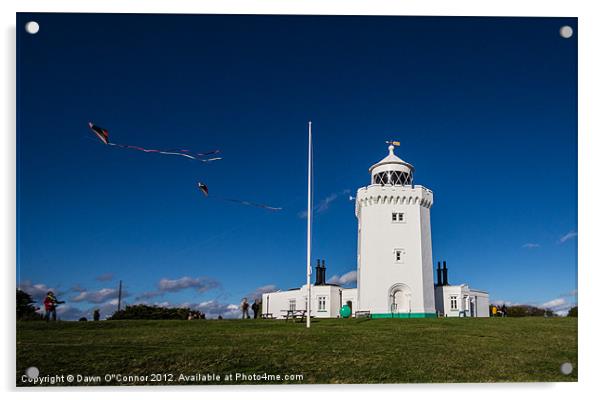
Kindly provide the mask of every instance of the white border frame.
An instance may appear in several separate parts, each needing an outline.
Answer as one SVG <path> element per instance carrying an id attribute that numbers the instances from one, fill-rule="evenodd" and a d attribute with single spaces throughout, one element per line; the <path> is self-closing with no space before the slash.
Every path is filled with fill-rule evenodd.
<path id="1" fill-rule="evenodd" d="M 179 396 L 198 398 L 201 391 L 214 398 L 242 396 L 248 399 L 283 398 L 300 398 L 308 395 L 332 396 L 343 389 L 348 398 L 364 398 L 370 391 L 397 392 L 396 396 L 422 396 L 452 399 L 484 395 L 489 399 L 502 399 L 519 394 L 527 396 L 544 395 L 548 398 L 578 398 L 596 390 L 601 349 L 597 340 L 600 323 L 596 318 L 598 311 L 597 283 L 602 282 L 596 249 L 599 245 L 596 234 L 600 225 L 600 202 L 599 173 L 602 169 L 601 127 L 600 74 L 602 67 L 599 44 L 602 33 L 601 17 L 594 1 L 541 1 L 507 0 L 495 3 L 471 0 L 409 0 L 405 1 L 379 0 L 364 1 L 356 0 L 211 0 L 168 0 L 83 0 L 6 0 L 0 3 L 3 26 L 2 72 L 3 92 L 1 97 L 0 120 L 3 124 L 0 146 L 3 152 L 1 162 L 3 228 L 1 232 L 4 279 L 3 317 L 2 341 L 6 350 L 0 365 L 0 379 L 10 398 L 81 398 L 84 391 L 86 397 L 105 398 L 109 391 L 114 398 L 131 398 L 134 392 L 149 398 L 163 398 L 161 391 L 177 392 Z M 579 63 L 579 247 L 579 293 L 580 297 L 579 338 L 579 383 L 537 384 L 367 385 L 266 386 L 143 388 L 80 388 L 66 392 L 62 388 L 47 388 L 31 393 L 31 389 L 14 391 L 15 357 L 15 318 L 14 297 L 16 250 L 15 227 L 16 192 L 15 85 L 15 16 L 17 12 L 96 12 L 266 14 L 412 15 L 479 16 L 551 16 L 578 17 Z"/>

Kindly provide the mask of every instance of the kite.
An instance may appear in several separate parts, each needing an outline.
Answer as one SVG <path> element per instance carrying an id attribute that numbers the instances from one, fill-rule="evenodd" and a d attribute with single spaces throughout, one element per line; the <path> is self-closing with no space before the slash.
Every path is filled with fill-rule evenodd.
<path id="1" fill-rule="evenodd" d="M 209 194 L 208 192 L 208 188 L 206 184 L 199 182 L 197 184 L 200 191 L 201 191 L 207 198 Z"/>
<path id="2" fill-rule="evenodd" d="M 137 146 L 113 143 L 109 141 L 109 131 L 96 125 L 89 121 L 89 127 L 92 131 L 105 145 L 119 147 L 119 148 L 130 149 L 140 151 L 147 153 L 155 153 L 167 155 L 173 155 L 180 156 L 206 163 L 223 159 L 221 157 L 203 158 L 208 156 L 217 154 L 221 151 L 217 150 L 201 153 L 196 153 L 190 150 L 186 149 L 159 150 L 155 149 L 148 149 Z"/>
<path id="3" fill-rule="evenodd" d="M 107 145 L 109 144 L 108 137 L 108 131 L 89 122 L 89 126 L 93 133 L 95 133 L 100 140 L 105 144 Z"/>
<path id="4" fill-rule="evenodd" d="M 236 203 L 244 205 L 258 208 L 262 208 L 271 211 L 280 211 L 283 209 L 280 207 L 273 207 L 268 205 L 250 202 L 248 201 L 235 199 L 227 198 L 212 196 L 214 198 L 224 201 Z M 209 190 L 207 185 L 201 182 L 198 182 L 197 185 L 202 194 L 206 197 L 209 197 Z"/>
<path id="5" fill-rule="evenodd" d="M 112 146 L 125 149 L 130 149 L 148 153 L 155 153 L 167 155 L 173 155 L 185 157 L 193 160 L 197 160 L 206 163 L 223 159 L 220 157 L 207 157 L 220 153 L 219 149 L 203 153 L 197 153 L 187 149 L 172 149 L 168 150 L 148 149 L 138 146 L 114 143 L 109 140 L 109 131 L 90 122 L 89 123 L 89 127 L 101 142 L 108 146 Z M 273 207 L 268 205 L 250 202 L 248 201 L 214 196 L 210 196 L 213 198 L 224 201 L 236 203 L 252 207 L 261 208 L 271 211 L 279 211 L 283 209 L 280 207 Z M 209 190 L 207 185 L 201 182 L 197 183 L 198 188 L 205 197 L 209 197 Z"/>

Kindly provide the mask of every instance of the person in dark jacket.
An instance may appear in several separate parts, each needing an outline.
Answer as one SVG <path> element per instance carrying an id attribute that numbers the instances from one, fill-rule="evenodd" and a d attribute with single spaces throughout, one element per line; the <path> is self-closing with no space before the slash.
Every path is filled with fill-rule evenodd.
<path id="1" fill-rule="evenodd" d="M 242 319 L 249 319 L 249 302 L 248 304 L 247 298 L 244 298 L 241 303 L 242 317 Z"/>
<path id="2" fill-rule="evenodd" d="M 260 306 L 257 300 L 256 298 L 253 304 L 252 303 L 252 308 L 254 315 L 253 319 L 257 319 Z"/>

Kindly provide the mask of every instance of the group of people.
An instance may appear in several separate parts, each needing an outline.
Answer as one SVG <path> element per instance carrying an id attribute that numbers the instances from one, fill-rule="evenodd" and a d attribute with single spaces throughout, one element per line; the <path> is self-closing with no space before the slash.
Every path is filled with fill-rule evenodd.
<path id="1" fill-rule="evenodd" d="M 492 306 L 492 314 L 493 316 L 497 316 L 506 317 L 507 315 L 507 308 L 505 304 L 503 304 L 499 309 L 498 306 Z"/>
<path id="2" fill-rule="evenodd" d="M 240 306 L 242 313 L 242 319 L 250 319 L 249 312 L 249 306 L 252 310 L 254 315 L 252 319 L 256 319 L 258 318 L 258 314 L 260 310 L 260 304 L 259 304 L 257 299 L 255 299 L 253 304 L 249 305 L 247 298 L 243 298 L 243 299 Z"/>
<path id="3" fill-rule="evenodd" d="M 204 313 L 200 311 L 196 311 L 192 310 L 194 311 L 190 311 L 188 315 L 188 320 L 201 319 L 205 319 L 205 313 Z"/>

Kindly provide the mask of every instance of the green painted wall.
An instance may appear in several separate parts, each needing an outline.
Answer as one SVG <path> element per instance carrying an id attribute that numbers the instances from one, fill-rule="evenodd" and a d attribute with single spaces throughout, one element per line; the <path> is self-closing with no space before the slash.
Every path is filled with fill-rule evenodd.
<path id="1" fill-rule="evenodd" d="M 437 317 L 435 313 L 385 313 L 381 314 L 371 314 L 371 317 L 376 319 L 381 318 L 435 318 Z"/>

